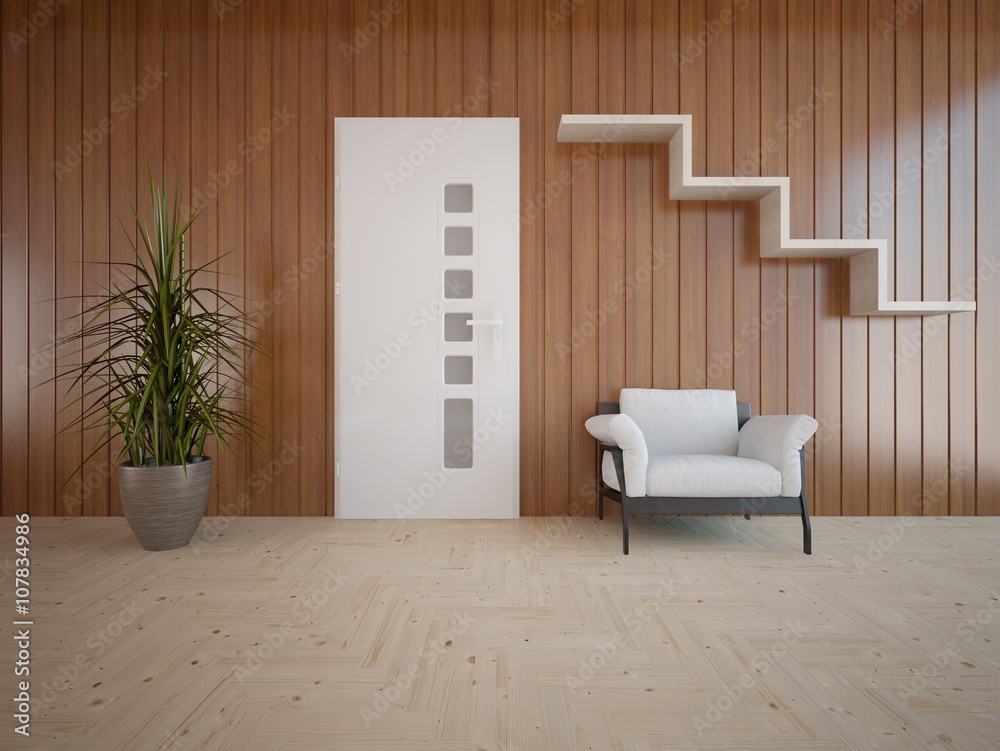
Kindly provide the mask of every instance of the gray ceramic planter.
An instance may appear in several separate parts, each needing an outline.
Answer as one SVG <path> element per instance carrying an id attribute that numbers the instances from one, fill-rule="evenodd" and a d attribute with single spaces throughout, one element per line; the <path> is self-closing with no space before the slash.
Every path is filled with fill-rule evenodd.
<path id="1" fill-rule="evenodd" d="M 142 547 L 151 551 L 169 550 L 185 546 L 191 541 L 204 514 L 211 486 L 212 460 L 205 456 L 199 461 L 188 464 L 186 475 L 183 466 L 135 467 L 127 463 L 119 467 L 119 488 L 123 509 L 128 523 Z"/>

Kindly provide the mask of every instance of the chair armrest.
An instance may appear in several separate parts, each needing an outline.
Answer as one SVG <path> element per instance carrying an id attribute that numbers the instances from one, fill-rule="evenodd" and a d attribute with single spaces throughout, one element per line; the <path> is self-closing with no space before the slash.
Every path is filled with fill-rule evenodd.
<path id="1" fill-rule="evenodd" d="M 613 446 L 618 446 L 617 441 L 612 437 L 609 422 L 619 416 L 615 414 L 593 416 L 585 421 L 585 429 L 595 438 L 602 443 Z"/>
<path id="2" fill-rule="evenodd" d="M 628 416 L 624 414 L 594 416 L 586 421 L 585 426 L 588 432 L 603 444 L 622 448 L 625 476 L 625 486 L 621 492 L 631 497 L 646 496 L 646 475 L 648 464 L 648 452 L 643 435 L 637 424 Z"/>
<path id="3" fill-rule="evenodd" d="M 740 431 L 738 456 L 766 462 L 777 469 L 782 475 L 782 497 L 795 497 L 800 495 L 802 488 L 801 466 L 798 452 L 815 433 L 818 427 L 817 421 L 808 415 L 776 415 L 751 417 Z"/>

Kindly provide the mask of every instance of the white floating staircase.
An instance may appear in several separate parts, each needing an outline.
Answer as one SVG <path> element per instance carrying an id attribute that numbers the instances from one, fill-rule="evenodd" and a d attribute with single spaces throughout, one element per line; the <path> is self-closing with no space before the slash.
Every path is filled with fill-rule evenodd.
<path id="1" fill-rule="evenodd" d="M 692 176 L 692 115 L 562 115 L 557 140 L 561 142 L 636 143 L 669 142 L 669 196 L 671 200 L 760 200 L 760 257 L 765 258 L 850 258 L 851 315 L 937 315 L 976 310 L 976 303 L 971 301 L 888 301 L 887 241 L 879 239 L 790 239 L 790 189 L 788 177 L 762 177 Z"/>

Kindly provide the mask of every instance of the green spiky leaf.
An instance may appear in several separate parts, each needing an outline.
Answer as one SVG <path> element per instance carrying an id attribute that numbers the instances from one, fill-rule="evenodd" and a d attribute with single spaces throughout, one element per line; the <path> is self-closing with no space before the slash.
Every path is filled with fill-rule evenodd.
<path id="1" fill-rule="evenodd" d="M 113 464 L 186 465 L 191 458 L 201 455 L 207 438 L 214 435 L 220 447 L 240 457 L 239 445 L 260 445 L 262 430 L 240 407 L 246 406 L 252 387 L 248 373 L 253 355 L 261 353 L 255 328 L 236 297 L 196 285 L 197 277 L 220 259 L 192 268 L 185 256 L 184 237 L 201 210 L 201 203 L 184 216 L 179 190 L 169 199 L 164 172 L 161 190 L 150 173 L 151 223 L 132 205 L 138 242 L 121 222 L 135 259 L 113 265 L 127 281 L 113 284 L 79 314 L 80 326 L 54 346 L 74 345 L 80 361 L 55 376 L 69 382 L 68 393 L 76 392 L 61 411 L 80 405 L 79 413 L 64 430 L 93 431 L 97 438 L 85 453 L 88 460 L 119 435 L 123 440 Z M 205 304 L 206 298 L 217 301 L 214 307 Z"/>

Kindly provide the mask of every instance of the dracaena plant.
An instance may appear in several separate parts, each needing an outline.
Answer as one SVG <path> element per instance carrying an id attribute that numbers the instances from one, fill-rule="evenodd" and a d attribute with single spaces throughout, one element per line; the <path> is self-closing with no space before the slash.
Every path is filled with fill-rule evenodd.
<path id="1" fill-rule="evenodd" d="M 125 262 L 112 262 L 120 279 L 81 312 L 79 329 L 60 341 L 60 345 L 76 344 L 81 360 L 57 376 L 69 380 L 69 392 L 83 386 L 64 409 L 81 404 L 80 413 L 66 428 L 96 430 L 98 436 L 88 451 L 88 459 L 118 436 L 123 440 L 113 466 L 128 462 L 133 466 L 185 465 L 202 456 L 208 436 L 215 436 L 220 446 L 238 456 L 237 445 L 256 444 L 261 433 L 244 409 L 251 387 L 248 375 L 250 354 L 260 351 L 250 319 L 241 309 L 239 297 L 197 285 L 200 273 L 213 266 L 219 258 L 193 269 L 186 264 L 184 236 L 200 212 L 200 204 L 185 215 L 179 190 L 169 200 L 165 173 L 161 189 L 150 174 L 151 227 L 133 204 L 138 241 L 126 230 L 134 256 Z"/>

